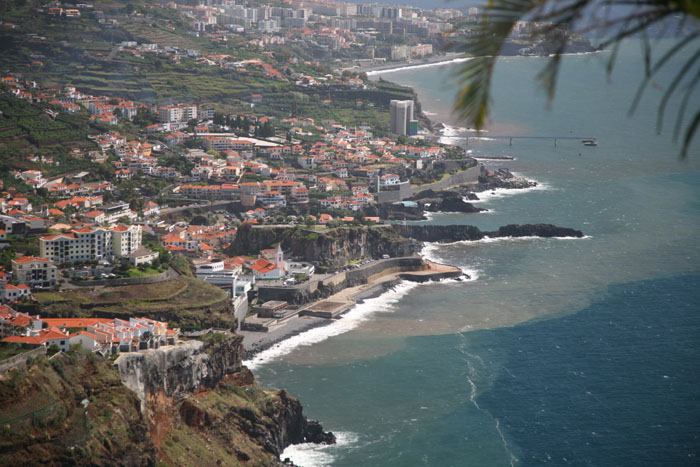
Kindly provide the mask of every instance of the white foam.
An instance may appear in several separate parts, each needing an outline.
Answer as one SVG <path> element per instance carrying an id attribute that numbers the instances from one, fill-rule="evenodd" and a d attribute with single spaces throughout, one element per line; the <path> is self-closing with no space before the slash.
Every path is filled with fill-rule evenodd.
<path id="1" fill-rule="evenodd" d="M 447 60 L 436 62 L 424 64 L 408 65 L 400 67 L 388 69 L 368 71 L 366 76 L 373 76 L 402 71 L 405 71 L 411 69 L 427 68 L 432 67 L 451 65 L 464 62 L 471 60 L 471 58 L 461 57 L 463 58 L 456 58 L 451 60 Z"/>
<path id="2" fill-rule="evenodd" d="M 495 199 L 497 199 L 525 193 L 540 191 L 550 191 L 555 190 L 552 186 L 546 183 L 535 181 L 537 180 L 527 179 L 538 184 L 534 186 L 525 188 L 497 188 L 490 190 L 474 193 L 480 198 L 477 200 L 465 200 L 466 202 L 475 203 L 479 203 Z M 525 178 L 517 174 L 513 173 L 516 177 Z"/>
<path id="3" fill-rule="evenodd" d="M 475 281 L 479 278 L 479 271 L 471 266 L 456 266 L 461 269 L 463 273 L 469 277 L 469 279 L 461 278 L 444 279 L 439 281 L 440 284 L 458 283 Z M 433 262 L 440 263 L 444 261 L 444 260 L 435 254 L 438 249 L 445 244 L 429 242 L 425 242 L 420 254 L 423 257 Z"/>
<path id="4" fill-rule="evenodd" d="M 335 432 L 336 444 L 332 445 L 326 445 L 310 443 L 306 443 L 288 446 L 279 457 L 283 460 L 288 458 L 296 465 L 300 467 L 317 467 L 330 465 L 334 459 L 333 453 L 339 448 L 346 447 L 357 442 L 359 438 L 355 433 L 349 432 Z"/>
<path id="5" fill-rule="evenodd" d="M 378 312 L 391 312 L 397 310 L 394 306 L 402 297 L 419 284 L 414 282 L 402 281 L 394 288 L 378 297 L 367 299 L 362 303 L 356 305 L 340 318 L 325 326 L 314 328 L 284 340 L 257 354 L 250 360 L 243 362 L 247 367 L 253 370 L 260 365 L 290 353 L 299 346 L 309 346 L 323 341 L 331 337 L 343 334 L 352 330 Z"/>
<path id="6" fill-rule="evenodd" d="M 439 243 L 426 243 L 421 253 L 424 256 L 428 257 L 425 252 L 429 255 L 434 253 L 434 249 L 440 246 L 453 245 L 483 244 L 505 242 L 515 242 L 539 240 L 546 240 L 550 239 L 555 240 L 583 240 L 593 238 L 590 236 L 585 235 L 582 237 L 568 237 L 560 236 L 552 237 L 530 236 L 518 236 L 514 237 L 510 236 L 493 238 L 486 236 L 484 238 L 477 240 L 463 240 L 451 242 Z"/>

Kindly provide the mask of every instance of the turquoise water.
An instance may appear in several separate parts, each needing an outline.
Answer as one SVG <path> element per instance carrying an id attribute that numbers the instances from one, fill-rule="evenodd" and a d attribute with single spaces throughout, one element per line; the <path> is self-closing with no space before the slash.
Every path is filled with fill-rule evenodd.
<path id="1" fill-rule="evenodd" d="M 679 161 L 667 127 L 661 135 L 656 135 L 656 104 L 666 78 L 660 77 L 631 119 L 626 115 L 641 69 L 638 44 L 631 42 L 623 47 L 614 73 L 608 82 L 601 67 L 606 55 L 567 56 L 555 102 L 548 112 L 533 80 L 544 61 L 537 58 L 505 58 L 496 70 L 493 120 L 486 133 L 552 136 L 576 134 L 598 138 L 599 147 L 584 147 L 577 141 L 515 141 L 469 141 L 472 155 L 509 154 L 517 160 L 495 164 L 542 183 L 537 189 L 521 192 L 496 192 L 479 203 L 490 211 L 477 214 L 437 214 L 430 223 L 470 223 L 487 230 L 510 223 L 548 222 L 584 230 L 586 239 L 523 239 L 428 245 L 423 253 L 431 258 L 461 266 L 474 280 L 422 285 L 402 284 L 394 291 L 360 305 L 336 323 L 301 336 L 268 353 L 253 368 L 264 385 L 287 388 L 302 400 L 307 414 L 339 434 L 340 444 L 332 447 L 296 446 L 285 451 L 299 465 L 371 466 L 456 465 L 698 465 L 700 413 L 700 365 L 697 358 L 700 342 L 700 152 L 696 144 L 687 160 Z M 383 74 L 384 78 L 416 87 L 423 106 L 434 118 L 459 126 L 450 117 L 451 90 L 442 84 L 450 77 L 446 66 Z"/>

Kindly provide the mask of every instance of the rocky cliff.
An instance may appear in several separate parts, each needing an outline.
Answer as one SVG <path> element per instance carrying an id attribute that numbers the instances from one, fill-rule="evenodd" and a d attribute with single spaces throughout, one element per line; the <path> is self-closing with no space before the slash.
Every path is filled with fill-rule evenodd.
<path id="1" fill-rule="evenodd" d="M 229 251 L 231 255 L 248 254 L 256 254 L 262 249 L 281 243 L 282 247 L 290 256 L 303 258 L 316 263 L 322 267 L 339 267 L 354 259 L 361 257 L 380 257 L 385 254 L 392 256 L 408 256 L 417 251 L 417 245 L 410 240 L 399 236 L 390 228 L 378 226 L 374 227 L 355 226 L 347 227 L 340 227 L 323 231 L 310 230 L 301 227 L 279 228 L 255 228 L 247 225 L 240 228 Z"/>
<path id="2" fill-rule="evenodd" d="M 226 376 L 242 370 L 242 336 L 232 336 L 216 340 L 212 339 L 205 342 L 197 340 L 183 342 L 176 346 L 169 346 L 144 352 L 122 354 L 115 363 L 119 371 L 120 378 L 125 385 L 137 394 L 144 409 L 149 396 L 162 395 L 171 398 L 179 398 L 185 394 L 212 389 Z"/>
<path id="3" fill-rule="evenodd" d="M 471 241 L 480 240 L 486 237 L 492 238 L 507 237 L 519 237 L 530 236 L 551 238 L 552 237 L 583 237 L 583 233 L 578 230 L 547 224 L 533 224 L 517 225 L 513 224 L 501 227 L 495 231 L 482 231 L 475 226 L 465 225 L 449 225 L 445 226 L 435 225 L 394 225 L 393 229 L 400 235 L 424 242 L 433 242 L 446 243 L 460 241 Z"/>
<path id="4" fill-rule="evenodd" d="M 117 364 L 87 351 L 77 349 L 55 355 L 50 361 L 43 355 L 28 363 L 28 372 L 12 370 L 0 381 L 0 465 L 78 465 L 103 466 L 114 465 L 135 466 L 178 465 L 281 466 L 279 456 L 289 444 L 305 442 L 334 443 L 333 433 L 326 433 L 319 424 L 304 417 L 300 402 L 285 391 L 265 391 L 256 384 L 252 373 L 241 365 L 241 336 L 217 334 L 201 342 L 193 341 L 152 351 L 123 355 Z"/>
<path id="5" fill-rule="evenodd" d="M 301 403 L 284 391 L 264 391 L 255 384 L 253 376 L 242 364 L 242 336 L 215 333 L 203 341 L 190 341 L 141 353 L 123 354 L 116 362 L 122 382 L 137 394 L 160 460 L 176 465 L 278 465 L 281 452 L 290 444 L 305 442 L 334 443 L 336 438 L 330 433 L 325 433 L 317 422 L 308 420 L 303 416 Z"/>

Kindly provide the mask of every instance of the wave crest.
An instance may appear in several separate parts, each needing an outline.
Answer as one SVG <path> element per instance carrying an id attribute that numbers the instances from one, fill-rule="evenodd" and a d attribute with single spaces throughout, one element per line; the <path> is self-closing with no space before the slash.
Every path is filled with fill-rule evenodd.
<path id="1" fill-rule="evenodd" d="M 242 362 L 251 370 L 265 363 L 290 353 L 299 346 L 309 346 L 326 340 L 331 337 L 343 334 L 352 330 L 368 319 L 374 314 L 380 312 L 390 312 L 395 311 L 394 305 L 405 295 L 420 284 L 414 282 L 402 281 L 397 286 L 377 297 L 364 300 L 353 307 L 339 319 L 332 321 L 329 325 L 313 328 L 284 340 L 257 354 L 252 359 Z"/>

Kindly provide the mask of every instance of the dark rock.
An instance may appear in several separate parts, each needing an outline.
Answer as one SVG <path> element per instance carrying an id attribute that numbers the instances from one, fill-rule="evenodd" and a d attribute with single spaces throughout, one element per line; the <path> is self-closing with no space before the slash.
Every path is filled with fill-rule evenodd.
<path id="1" fill-rule="evenodd" d="M 510 225 L 504 226 L 495 231 L 481 231 L 477 227 L 468 225 L 450 225 L 446 226 L 434 225 L 393 225 L 394 230 L 399 234 L 423 242 L 430 242 L 447 243 L 459 241 L 476 241 L 484 238 L 515 237 L 531 236 L 548 238 L 555 237 L 575 237 L 580 238 L 584 236 L 581 231 L 569 228 L 561 227 L 550 224 L 527 224 L 523 225 Z"/>
<path id="2" fill-rule="evenodd" d="M 289 256 L 303 258 L 322 267 L 339 267 L 358 257 L 367 256 L 377 258 L 387 253 L 390 257 L 409 256 L 416 252 L 418 247 L 414 242 L 396 235 L 390 228 L 378 227 L 340 227 L 321 232 L 309 230 L 302 227 L 278 228 L 253 228 L 246 224 L 240 228 L 231 247 L 227 252 L 231 255 L 257 253 L 262 249 L 269 248 L 280 242 L 283 249 Z"/>
<path id="3" fill-rule="evenodd" d="M 584 236 L 581 231 L 569 228 L 560 227 L 550 224 L 530 224 L 522 225 L 510 224 L 512 225 L 503 226 L 498 229 L 497 234 L 494 232 L 487 232 L 488 237 L 514 237 L 533 236 L 549 238 L 554 237 L 575 237 L 580 238 Z"/>
<path id="4" fill-rule="evenodd" d="M 319 422 L 314 420 L 308 420 L 306 424 L 304 435 L 306 442 L 312 442 L 318 444 L 336 444 L 336 439 L 335 435 L 331 432 L 324 432 L 323 428 Z"/>
<path id="5" fill-rule="evenodd" d="M 180 415 L 185 424 L 191 427 L 203 427 L 212 425 L 214 417 L 205 410 L 199 407 L 190 401 L 184 401 L 180 407 Z"/>
<path id="6" fill-rule="evenodd" d="M 423 210 L 430 212 L 453 212 L 472 213 L 485 211 L 485 209 L 475 207 L 470 203 L 465 202 L 462 195 L 455 191 L 441 191 L 425 190 L 411 197 L 410 200 L 416 201 Z"/>

